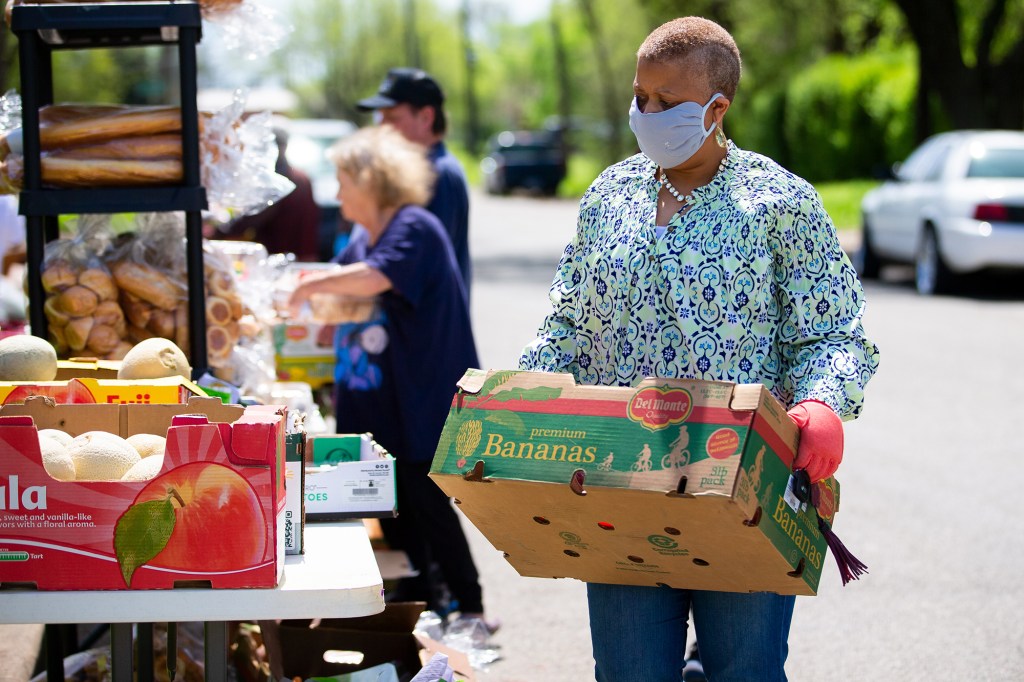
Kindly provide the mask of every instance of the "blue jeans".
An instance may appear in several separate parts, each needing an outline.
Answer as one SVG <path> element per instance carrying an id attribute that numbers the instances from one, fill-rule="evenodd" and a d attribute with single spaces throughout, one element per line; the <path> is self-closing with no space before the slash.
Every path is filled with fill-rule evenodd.
<path id="1" fill-rule="evenodd" d="M 788 651 L 788 638 L 795 597 L 764 593 L 734 593 L 587 583 L 596 678 L 597 682 L 679 682 L 685 658 L 688 613 L 692 607 L 701 660 L 708 682 L 786 682 L 784 666 Z"/>

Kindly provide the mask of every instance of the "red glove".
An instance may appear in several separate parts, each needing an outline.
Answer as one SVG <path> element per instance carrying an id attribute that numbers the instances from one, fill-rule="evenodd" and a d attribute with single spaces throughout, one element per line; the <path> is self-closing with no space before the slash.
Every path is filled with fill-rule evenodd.
<path id="1" fill-rule="evenodd" d="M 843 458 L 843 426 L 840 417 L 826 404 L 812 399 L 797 404 L 787 412 L 800 429 L 800 439 L 794 469 L 805 469 L 812 483 L 818 482 L 833 475 Z"/>

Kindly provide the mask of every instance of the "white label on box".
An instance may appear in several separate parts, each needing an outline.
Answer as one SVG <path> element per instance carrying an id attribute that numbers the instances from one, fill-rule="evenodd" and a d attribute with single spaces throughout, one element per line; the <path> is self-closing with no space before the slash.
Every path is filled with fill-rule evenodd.
<path id="1" fill-rule="evenodd" d="M 377 459 L 366 461 L 346 462 L 336 465 L 307 468 L 305 482 L 306 508 L 307 514 L 332 513 L 386 512 L 394 508 L 395 495 L 393 459 Z"/>
<path id="2" fill-rule="evenodd" d="M 794 485 L 794 476 L 790 475 L 786 485 L 786 489 L 783 498 L 787 505 L 792 509 L 794 513 L 798 513 L 801 511 L 806 511 L 807 505 L 805 502 L 801 502 L 794 493 L 793 489 Z"/>
<path id="3" fill-rule="evenodd" d="M 303 547 L 302 543 L 303 535 L 301 485 L 304 463 L 300 461 L 287 461 L 285 465 L 286 501 L 284 515 L 284 526 L 285 554 L 302 554 Z"/>

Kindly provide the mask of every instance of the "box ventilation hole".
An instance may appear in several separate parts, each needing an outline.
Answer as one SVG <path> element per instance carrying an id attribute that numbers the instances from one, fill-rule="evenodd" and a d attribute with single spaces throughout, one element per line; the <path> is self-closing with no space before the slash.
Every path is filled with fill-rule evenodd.
<path id="1" fill-rule="evenodd" d="M 602 522 L 597 523 L 598 527 L 604 530 L 615 530 L 614 524 L 607 522 Z"/>
<path id="2" fill-rule="evenodd" d="M 580 557 L 580 554 L 578 552 L 571 550 L 567 549 L 563 552 L 568 556 L 576 558 Z"/>
<path id="3" fill-rule="evenodd" d="M 644 563 L 644 559 L 640 557 L 634 555 L 630 555 L 627 557 L 629 561 L 636 563 Z"/>
<path id="4" fill-rule="evenodd" d="M 752 518 L 744 520 L 743 523 L 746 526 L 750 527 L 754 527 L 758 526 L 762 517 L 762 507 L 758 506 Z"/>
<path id="5" fill-rule="evenodd" d="M 660 582 L 656 582 L 655 585 L 656 586 L 661 588 L 665 588 L 672 589 L 672 587 L 666 583 Z"/>
<path id="6" fill-rule="evenodd" d="M 582 469 L 577 469 L 572 473 L 569 484 L 571 491 L 580 496 L 585 496 L 587 493 L 584 487 L 586 472 Z"/>
<path id="7" fill-rule="evenodd" d="M 709 566 L 709 562 L 705 560 L 699 558 L 695 558 L 692 560 L 695 565 L 700 566 Z"/>
<path id="8" fill-rule="evenodd" d="M 793 571 L 787 572 L 787 575 L 794 578 L 801 578 L 806 566 L 805 558 L 801 558 L 797 566 Z"/>
<path id="9" fill-rule="evenodd" d="M 681 530 L 671 527 L 665 527 L 664 530 L 665 534 L 676 536 L 681 535 Z"/>
<path id="10" fill-rule="evenodd" d="M 547 519 L 543 517 L 539 516 L 534 516 L 533 519 L 535 522 L 541 525 L 549 525 L 551 522 Z"/>

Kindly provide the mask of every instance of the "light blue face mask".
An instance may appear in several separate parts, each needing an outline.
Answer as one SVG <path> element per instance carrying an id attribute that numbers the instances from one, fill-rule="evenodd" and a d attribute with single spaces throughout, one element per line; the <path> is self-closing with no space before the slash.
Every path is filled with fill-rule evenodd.
<path id="1" fill-rule="evenodd" d="M 696 102 L 683 102 L 670 109 L 650 114 L 641 113 L 637 105 L 635 96 L 632 100 L 629 112 L 629 123 L 641 150 L 647 157 L 664 169 L 674 168 L 684 163 L 693 156 L 716 127 L 714 121 L 708 129 L 704 130 L 704 119 L 706 112 L 713 102 L 724 95 L 717 93 L 703 106 Z"/>

